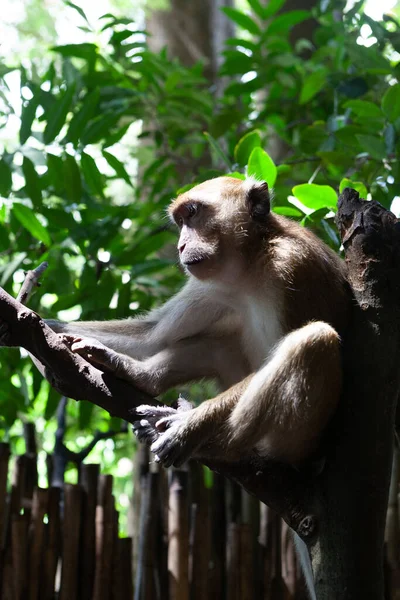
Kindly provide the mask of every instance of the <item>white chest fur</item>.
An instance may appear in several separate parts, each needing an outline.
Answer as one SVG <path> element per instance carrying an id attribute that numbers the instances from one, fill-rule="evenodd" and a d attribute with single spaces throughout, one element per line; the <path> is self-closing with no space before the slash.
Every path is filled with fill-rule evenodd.
<path id="1" fill-rule="evenodd" d="M 280 312 L 278 306 L 278 298 L 270 297 L 260 299 L 254 298 L 250 298 L 245 302 L 241 311 L 243 323 L 243 339 L 245 351 L 252 368 L 255 370 L 261 367 L 273 347 L 283 335 Z"/>

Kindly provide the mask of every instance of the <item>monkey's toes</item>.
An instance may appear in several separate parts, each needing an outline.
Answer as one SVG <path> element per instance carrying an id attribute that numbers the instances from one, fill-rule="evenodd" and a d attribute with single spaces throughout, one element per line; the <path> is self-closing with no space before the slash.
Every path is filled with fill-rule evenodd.
<path id="1" fill-rule="evenodd" d="M 180 412 L 186 412 L 194 409 L 195 405 L 181 396 L 180 395 L 177 401 L 177 410 Z"/>
<path id="2" fill-rule="evenodd" d="M 140 405 L 135 409 L 135 413 L 148 419 L 154 420 L 154 422 L 158 421 L 163 418 L 177 414 L 177 410 L 171 407 L 166 405 L 160 406 L 144 405 Z"/>
<path id="3" fill-rule="evenodd" d="M 164 467 L 168 467 L 172 466 L 179 467 L 191 457 L 193 450 L 189 444 L 182 441 L 177 434 L 178 428 L 178 424 L 172 426 L 164 432 L 160 434 L 157 440 L 150 447 L 151 452 L 155 454 Z"/>

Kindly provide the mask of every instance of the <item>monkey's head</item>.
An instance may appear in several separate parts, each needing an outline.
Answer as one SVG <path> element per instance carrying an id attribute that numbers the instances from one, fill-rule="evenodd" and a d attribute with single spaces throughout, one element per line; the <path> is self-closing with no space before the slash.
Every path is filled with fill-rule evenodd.
<path id="1" fill-rule="evenodd" d="M 258 231 L 262 234 L 266 228 L 270 212 L 270 197 L 267 184 L 253 179 L 241 180 L 229 177 L 220 177 L 202 183 L 183 194 L 173 201 L 169 209 L 169 214 L 180 230 L 178 245 L 180 261 L 185 270 L 199 279 L 212 279 L 216 277 L 220 280 L 235 278 L 246 268 L 246 259 L 248 255 L 246 242 L 249 238 L 253 245 L 257 237 L 248 233 Z M 252 252 L 258 249 L 253 247 Z"/>

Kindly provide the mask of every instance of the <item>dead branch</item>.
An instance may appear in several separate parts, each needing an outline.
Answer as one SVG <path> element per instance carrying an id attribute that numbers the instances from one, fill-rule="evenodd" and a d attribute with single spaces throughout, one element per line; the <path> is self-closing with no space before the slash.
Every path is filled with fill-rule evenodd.
<path id="1" fill-rule="evenodd" d="M 117 378 L 113 374 L 100 371 L 78 355 L 73 353 L 62 340 L 41 318 L 38 314 L 23 305 L 0 288 L 0 312 L 2 320 L 6 322 L 9 327 L 4 345 L 24 348 L 40 362 L 36 364 L 42 374 L 60 394 L 78 400 L 88 400 L 106 410 L 111 414 L 122 418 L 130 422 L 135 421 L 134 408 L 143 403 L 156 403 L 157 401 L 127 382 Z"/>

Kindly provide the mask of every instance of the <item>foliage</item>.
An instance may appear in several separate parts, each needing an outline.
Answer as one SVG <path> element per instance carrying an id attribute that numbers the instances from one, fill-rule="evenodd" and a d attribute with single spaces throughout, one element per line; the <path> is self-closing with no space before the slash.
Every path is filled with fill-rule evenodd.
<path id="1" fill-rule="evenodd" d="M 53 47 L 37 69 L 28 63 L 14 67 L 0 66 L 0 127 L 17 111 L 7 81 L 11 70 L 19 73 L 22 108 L 19 117 L 19 140 L 3 144 L 0 162 L 0 285 L 15 293 L 24 271 L 47 259 L 50 266 L 30 306 L 44 315 L 90 319 L 120 318 L 146 310 L 175 291 L 182 281 L 170 246 L 174 237 L 164 217 L 164 208 L 179 187 L 223 173 L 256 175 L 275 187 L 275 210 L 310 225 L 335 248 L 339 245 L 332 221 L 338 190 L 351 185 L 388 206 L 399 190 L 400 85 L 398 81 L 399 23 L 390 17 L 377 23 L 362 12 L 362 1 L 342 16 L 342 3 L 324 2 L 325 10 L 280 12 L 284 0 L 248 0 L 248 12 L 226 9 L 226 13 L 238 26 L 237 36 L 227 42 L 220 74 L 227 82 L 223 95 L 216 99 L 198 64 L 190 69 L 169 58 L 166 51 L 156 54 L 148 49 L 146 35 L 130 20 L 104 15 L 101 22 L 104 45 L 88 32 L 88 42 Z M 0 428 L 14 436 L 12 426 L 19 415 L 53 417 L 59 399 L 17 350 L 1 352 Z M 109 426 L 107 415 L 82 403 L 69 409 L 75 424 L 69 435 Z M 313 41 L 300 39 L 292 43 L 293 29 L 314 18 Z M 369 26 L 370 38 L 360 38 L 360 28 Z"/>

